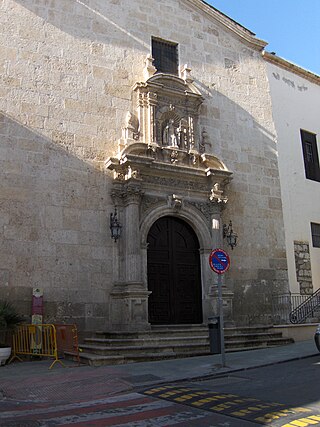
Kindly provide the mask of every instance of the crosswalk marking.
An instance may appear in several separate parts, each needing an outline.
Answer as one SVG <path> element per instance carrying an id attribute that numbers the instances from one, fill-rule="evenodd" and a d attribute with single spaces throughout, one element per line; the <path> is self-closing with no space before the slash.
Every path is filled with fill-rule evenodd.
<path id="1" fill-rule="evenodd" d="M 238 396 L 233 394 L 213 392 L 213 391 L 191 388 L 181 388 L 168 385 L 168 390 L 163 386 L 160 393 L 157 388 L 147 389 L 144 393 L 161 399 L 168 400 L 209 411 L 246 420 L 251 421 L 265 425 L 272 424 L 272 426 L 285 427 L 305 427 L 313 425 L 320 425 L 320 414 L 313 415 L 311 408 L 301 407 L 287 407 L 284 403 L 270 402 L 265 402 L 255 398 Z M 301 413 L 310 414 L 301 418 Z"/>

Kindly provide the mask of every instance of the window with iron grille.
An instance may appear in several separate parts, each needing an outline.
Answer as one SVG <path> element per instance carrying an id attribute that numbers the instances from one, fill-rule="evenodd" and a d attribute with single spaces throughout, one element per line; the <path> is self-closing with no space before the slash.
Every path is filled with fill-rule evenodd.
<path id="1" fill-rule="evenodd" d="M 316 135 L 310 132 L 304 130 L 300 130 L 302 145 L 303 155 L 304 159 L 305 171 L 306 178 L 312 180 L 316 181 L 320 181 L 320 170 L 318 153 Z"/>
<path id="2" fill-rule="evenodd" d="M 320 247 L 320 224 L 315 223 L 311 223 L 311 229 L 312 239 L 313 247 Z"/>
<path id="3" fill-rule="evenodd" d="M 152 56 L 154 59 L 154 65 L 159 73 L 167 73 L 171 74 L 178 75 L 178 45 L 174 43 L 162 40 L 152 38 Z"/>

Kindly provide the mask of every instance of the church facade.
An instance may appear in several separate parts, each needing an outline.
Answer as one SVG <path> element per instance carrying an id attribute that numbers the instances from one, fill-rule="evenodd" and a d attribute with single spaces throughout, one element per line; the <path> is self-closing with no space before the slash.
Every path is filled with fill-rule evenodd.
<path id="1" fill-rule="evenodd" d="M 217 313 L 217 277 L 208 266 L 211 249 L 222 247 L 230 253 L 231 267 L 223 278 L 224 311 L 227 321 L 247 324 L 269 322 L 272 295 L 289 292 L 276 137 L 266 63 L 262 55 L 265 43 L 248 30 L 200 0 L 130 1 L 117 0 L 69 1 L 4 0 L 1 4 L 2 69 L 0 91 L 1 122 L 0 131 L 1 168 L 0 217 L 0 297 L 15 302 L 24 314 L 29 315 L 33 288 L 43 289 L 45 322 L 76 322 L 81 330 L 145 330 L 156 324 L 206 323 L 207 317 Z M 231 222 L 239 243 L 231 250 L 224 238 L 223 227 Z M 121 225 L 121 236 L 115 239 L 110 237 L 110 220 Z"/>

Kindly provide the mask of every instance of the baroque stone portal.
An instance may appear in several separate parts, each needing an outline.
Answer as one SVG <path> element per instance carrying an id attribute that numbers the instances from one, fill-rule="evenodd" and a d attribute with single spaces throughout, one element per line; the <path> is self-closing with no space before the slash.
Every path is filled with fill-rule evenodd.
<path id="1" fill-rule="evenodd" d="M 134 330 L 148 329 L 150 325 L 148 317 L 148 298 L 150 294 L 147 277 L 147 238 L 149 230 L 158 219 L 164 216 L 175 216 L 187 222 L 194 230 L 199 240 L 202 288 L 202 300 L 203 320 L 213 313 L 214 303 L 212 296 L 213 276 L 208 263 L 208 257 L 212 247 L 217 247 L 221 240 L 221 230 L 214 228 L 213 224 L 219 224 L 221 211 L 227 200 L 224 191 L 232 175 L 223 162 L 213 155 L 205 152 L 206 148 L 211 146 L 210 137 L 199 124 L 199 109 L 204 100 L 192 81 L 189 70 L 187 66 L 180 77 L 160 73 L 152 75 L 144 82 L 135 83 L 133 90 L 134 103 L 131 111 L 127 113 L 118 146 L 118 154 L 106 160 L 106 168 L 114 172 L 114 180 L 111 196 L 118 210 L 118 214 L 123 227 L 123 234 L 117 243 L 114 260 L 113 290 L 110 303 L 110 325 L 116 330 Z M 147 75 L 153 74 L 149 57 Z"/>

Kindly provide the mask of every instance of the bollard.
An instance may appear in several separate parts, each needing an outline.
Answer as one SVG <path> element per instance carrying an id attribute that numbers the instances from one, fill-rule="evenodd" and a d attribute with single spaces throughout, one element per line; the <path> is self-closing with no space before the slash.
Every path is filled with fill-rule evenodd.
<path id="1" fill-rule="evenodd" d="M 220 325 L 220 319 L 219 315 L 214 317 L 209 317 L 208 320 L 209 337 L 210 349 L 210 353 L 213 354 L 221 354 L 221 346 Z"/>

